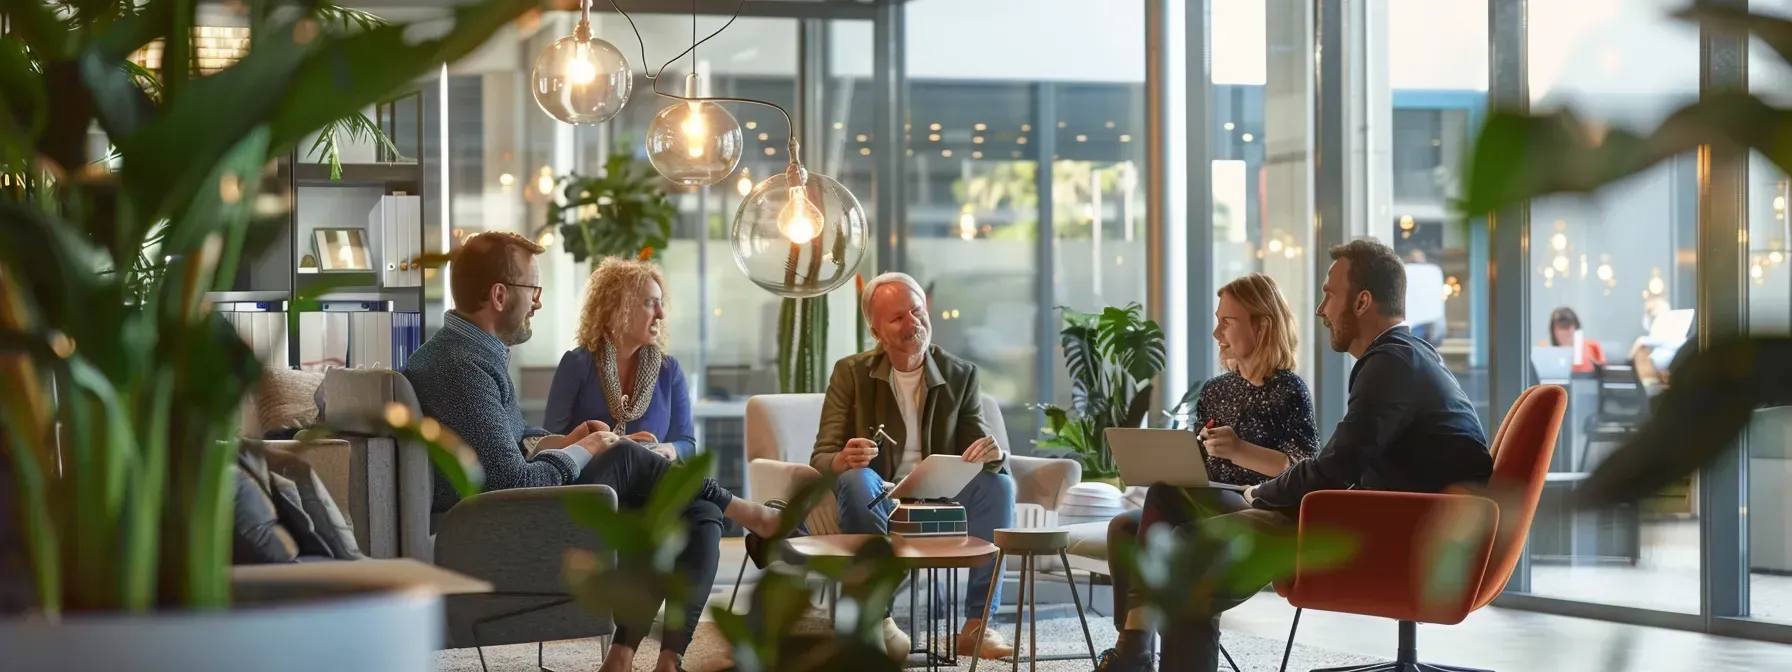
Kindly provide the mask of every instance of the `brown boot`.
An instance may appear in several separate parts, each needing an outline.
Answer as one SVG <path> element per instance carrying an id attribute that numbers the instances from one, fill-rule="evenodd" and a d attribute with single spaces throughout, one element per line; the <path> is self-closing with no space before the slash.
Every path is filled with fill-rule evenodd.
<path id="1" fill-rule="evenodd" d="M 997 659 L 1009 657 L 1014 654 L 1014 648 L 1008 644 L 1002 636 L 994 630 L 984 628 L 983 619 L 968 619 L 957 640 L 957 656 L 979 656 L 984 659 Z M 981 650 L 977 649 L 981 640 Z"/>

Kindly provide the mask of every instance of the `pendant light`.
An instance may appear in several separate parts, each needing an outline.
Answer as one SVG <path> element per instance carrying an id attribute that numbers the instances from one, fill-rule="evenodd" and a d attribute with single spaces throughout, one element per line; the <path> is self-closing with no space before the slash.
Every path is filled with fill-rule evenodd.
<path id="1" fill-rule="evenodd" d="M 734 171 L 740 160 L 744 146 L 742 131 L 736 118 L 719 104 L 701 100 L 698 96 L 699 76 L 694 72 L 687 76 L 685 101 L 676 102 L 659 112 L 649 125 L 645 146 L 649 162 L 667 179 L 684 186 L 710 186 L 721 181 Z"/>
<path id="2" fill-rule="evenodd" d="M 625 57 L 613 44 L 592 36 L 589 17 L 591 0 L 582 0 L 581 15 L 572 35 L 558 39 L 542 51 L 535 60 L 532 72 L 531 91 L 537 104 L 551 116 L 563 122 L 578 125 L 596 125 L 610 120 L 620 112 L 632 92 L 633 74 Z"/>
<path id="3" fill-rule="evenodd" d="M 775 108 L 787 121 L 789 162 L 785 170 L 760 182 L 744 195 L 730 228 L 730 244 L 736 264 L 756 285 L 786 299 L 822 296 L 851 280 L 865 257 L 871 231 L 863 208 L 850 191 L 833 178 L 808 171 L 801 163 L 795 123 L 787 110 L 773 103 L 757 99 L 699 96 L 694 73 L 687 81 L 686 96 L 660 92 L 656 85 L 666 66 L 650 78 L 657 95 L 679 101 L 659 114 L 650 128 L 647 150 L 656 168 L 669 178 L 703 180 L 691 184 L 712 185 L 726 178 L 738 161 L 742 143 L 738 122 L 716 103 L 746 103 Z M 674 58 L 673 62 L 729 27 L 745 4 L 743 0 L 728 23 Z M 727 148 L 718 143 L 725 137 L 733 139 Z M 720 153 L 731 146 L 732 156 Z M 617 12 L 629 18 L 612 0 Z M 728 169 L 719 169 L 724 158 Z M 662 134 L 656 146 L 655 133 Z"/>

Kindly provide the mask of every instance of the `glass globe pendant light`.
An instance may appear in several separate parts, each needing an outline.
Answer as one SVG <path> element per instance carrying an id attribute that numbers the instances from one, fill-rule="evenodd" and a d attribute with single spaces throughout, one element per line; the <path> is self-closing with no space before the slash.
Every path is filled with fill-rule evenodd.
<path id="1" fill-rule="evenodd" d="M 780 296 L 790 298 L 807 298 L 823 295 L 851 280 L 864 258 L 870 231 L 865 212 L 854 196 L 835 179 L 807 171 L 800 163 L 797 141 L 790 140 L 791 161 L 785 170 L 757 184 L 743 199 L 731 228 L 731 246 L 737 266 L 758 286 Z"/>
<path id="2" fill-rule="evenodd" d="M 692 73 L 687 77 L 685 98 L 660 111 L 650 123 L 645 144 L 649 161 L 664 177 L 676 183 L 687 186 L 707 186 L 716 184 L 733 172 L 741 157 L 744 146 L 742 131 L 736 118 L 720 105 L 698 98 L 698 74 Z"/>
<path id="3" fill-rule="evenodd" d="M 614 45 L 592 36 L 589 18 L 589 0 L 581 2 L 581 17 L 571 36 L 560 38 L 543 50 L 535 60 L 532 72 L 531 91 L 535 100 L 545 113 L 563 122 L 578 125 L 596 125 L 610 120 L 620 112 L 632 92 L 633 74 L 625 57 Z"/>

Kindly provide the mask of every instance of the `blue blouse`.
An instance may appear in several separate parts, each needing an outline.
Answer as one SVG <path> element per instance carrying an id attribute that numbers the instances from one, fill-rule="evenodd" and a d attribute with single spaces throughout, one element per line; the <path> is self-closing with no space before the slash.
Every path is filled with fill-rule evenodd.
<path id="1" fill-rule="evenodd" d="M 565 434 L 584 421 L 596 419 L 614 426 L 614 417 L 608 408 L 596 367 L 597 356 L 582 348 L 573 348 L 563 356 L 552 382 L 546 406 L 545 429 L 558 434 Z M 682 460 L 696 455 L 691 402 L 683 372 L 675 358 L 665 355 L 649 406 L 643 416 L 627 424 L 626 433 L 648 431 L 658 438 L 660 443 L 672 444 Z"/>

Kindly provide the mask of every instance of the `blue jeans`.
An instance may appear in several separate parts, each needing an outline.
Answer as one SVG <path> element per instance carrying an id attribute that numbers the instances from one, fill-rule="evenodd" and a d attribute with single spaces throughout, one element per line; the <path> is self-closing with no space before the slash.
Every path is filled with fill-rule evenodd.
<path id="1" fill-rule="evenodd" d="M 835 493 L 840 509 L 840 526 L 843 533 L 888 535 L 888 517 L 895 511 L 896 502 L 886 499 L 873 508 L 867 505 L 882 492 L 883 478 L 870 468 L 858 468 L 842 473 L 835 486 Z M 966 508 L 969 535 L 992 542 L 995 529 L 1012 527 L 1016 488 L 1012 477 L 1007 474 L 984 472 L 974 478 L 954 499 Z M 965 595 L 965 615 L 981 619 L 986 601 L 992 597 L 990 588 L 997 569 L 992 564 L 971 569 Z M 993 603 L 999 606 L 1001 602 L 1001 583 L 996 581 Z"/>

